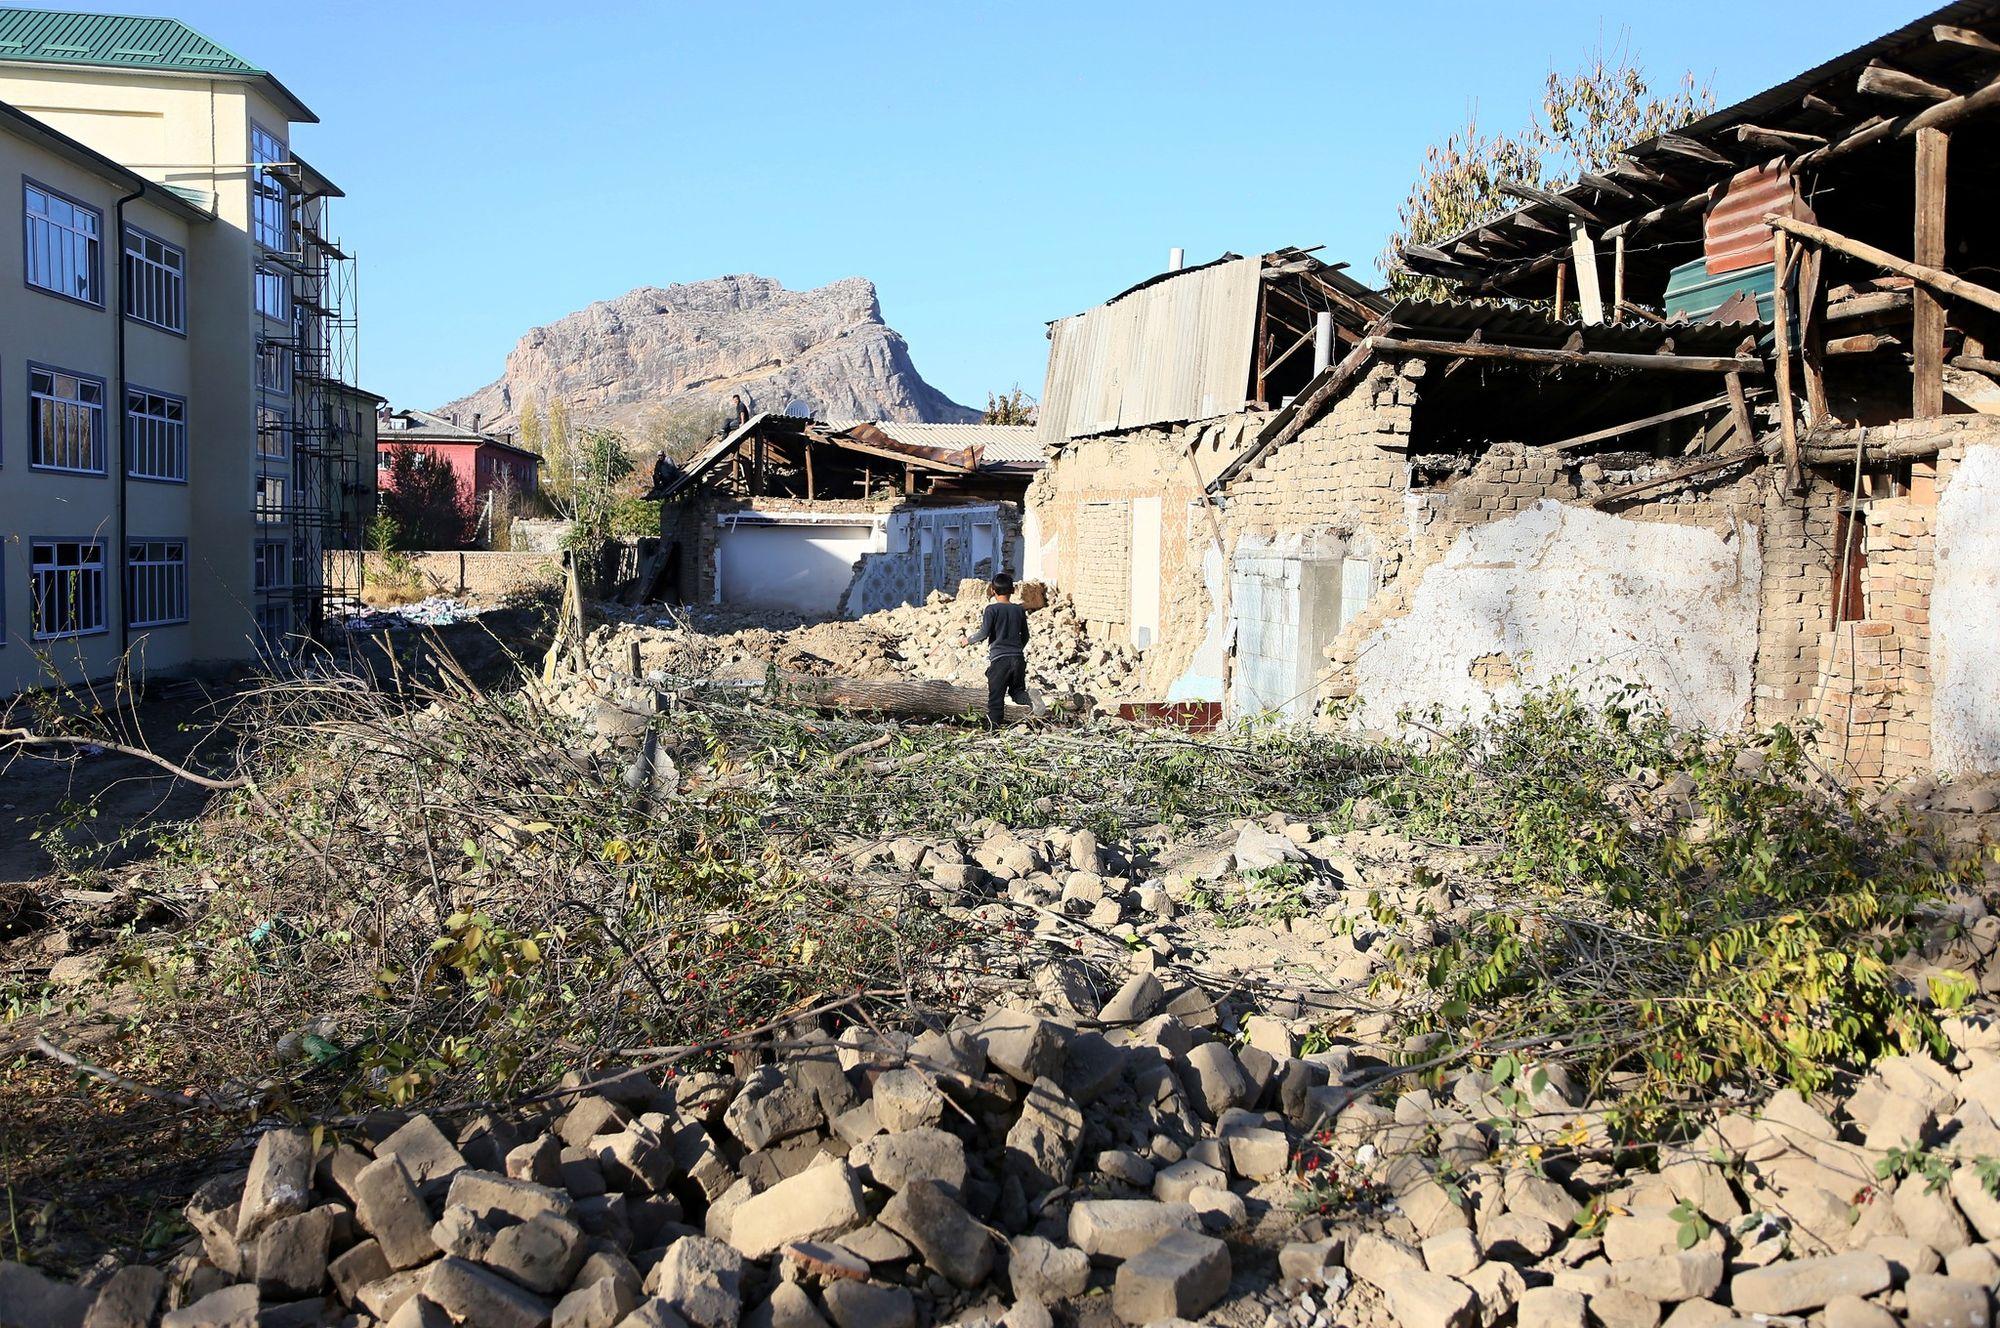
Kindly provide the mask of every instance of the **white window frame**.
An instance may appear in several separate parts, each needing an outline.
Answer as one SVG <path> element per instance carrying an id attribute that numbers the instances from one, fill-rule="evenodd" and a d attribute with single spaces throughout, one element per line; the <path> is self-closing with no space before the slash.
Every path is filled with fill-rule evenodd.
<path id="1" fill-rule="evenodd" d="M 253 493 L 253 512 L 255 521 L 261 525 L 281 525 L 287 522 L 286 499 L 287 476 L 280 472 L 260 471 L 256 477 Z"/>
<path id="2" fill-rule="evenodd" d="M 104 378 L 31 362 L 29 368 L 29 467 L 34 470 L 72 474 L 102 476 L 107 474 L 105 436 L 105 398 L 108 384 Z M 57 426 L 60 436 L 51 440 L 45 420 L 47 411 L 56 410 L 73 421 L 80 415 L 87 436 L 79 441 L 72 427 Z M 93 464 L 79 465 L 49 460 L 46 446 L 53 442 L 57 456 L 74 452 L 79 445 L 88 449 L 88 458 Z M 86 389 L 94 389 L 95 402 L 86 399 Z M 44 390 L 37 382 L 45 377 L 48 385 Z M 61 393 L 66 382 L 69 386 L 69 396 Z"/>
<path id="3" fill-rule="evenodd" d="M 253 237 L 264 249 L 287 253 L 292 249 L 290 192 L 269 165 L 289 161 L 288 147 L 282 139 L 252 121 L 250 128 L 250 161 L 256 164 L 252 171 L 252 220 Z"/>
<path id="4" fill-rule="evenodd" d="M 253 590 L 258 593 L 276 592 L 288 590 L 292 587 L 289 540 L 280 539 L 260 539 L 255 542 L 253 550 Z M 275 580 L 266 562 L 275 565 Z"/>
<path id="5" fill-rule="evenodd" d="M 132 384 L 127 388 L 125 408 L 126 474 L 134 479 L 181 484 L 187 483 L 188 431 L 186 398 Z"/>
<path id="6" fill-rule="evenodd" d="M 255 305 L 259 315 L 289 325 L 292 319 L 293 302 L 290 276 L 280 270 L 260 264 L 255 271 Z M 267 293 L 273 298 L 267 304 Z"/>
<path id="7" fill-rule="evenodd" d="M 23 176 L 24 274 L 26 284 L 33 289 L 95 308 L 103 309 L 102 210 Z M 38 280 L 38 268 L 46 280 Z"/>
<path id="8" fill-rule="evenodd" d="M 30 616 L 32 640 L 47 641 L 102 634 L 110 630 L 106 592 L 106 541 L 100 537 L 37 537 L 30 540 Z M 61 630 L 49 631 L 44 620 L 43 606 L 57 596 L 77 607 L 75 625 Z M 86 614 L 85 609 L 94 609 L 94 614 Z"/>
<path id="9" fill-rule="evenodd" d="M 124 314 L 129 320 L 177 335 L 186 335 L 186 254 L 182 248 L 130 224 L 125 228 L 121 293 Z"/>
<path id="10" fill-rule="evenodd" d="M 292 346 L 280 340 L 260 338 L 258 342 L 256 369 L 256 382 L 260 390 L 286 397 L 292 395 L 295 369 L 295 353 Z M 260 447 L 260 455 L 274 455 L 262 452 Z"/>
<path id="11" fill-rule="evenodd" d="M 130 628 L 149 628 L 183 624 L 189 621 L 188 598 L 187 541 L 179 538 L 132 537 L 126 541 L 125 579 L 126 585 L 125 611 Z"/>
<path id="12" fill-rule="evenodd" d="M 260 403 L 257 408 L 256 454 L 260 459 L 282 461 L 289 458 L 291 451 L 291 430 L 292 422 L 289 410 L 275 405 Z M 266 421 L 275 421 L 278 451 L 267 450 L 265 440 L 267 436 Z"/>

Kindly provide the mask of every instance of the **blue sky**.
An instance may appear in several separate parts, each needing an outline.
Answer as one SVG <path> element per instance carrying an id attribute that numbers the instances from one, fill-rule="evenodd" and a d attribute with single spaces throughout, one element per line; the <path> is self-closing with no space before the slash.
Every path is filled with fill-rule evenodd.
<path id="1" fill-rule="evenodd" d="M 836 3 L 628 4 L 439 0 L 288 4 L 161 0 L 161 7 L 278 75 L 324 122 L 298 130 L 297 149 L 348 191 L 334 224 L 360 259 L 361 379 L 401 405 L 432 406 L 491 380 L 524 330 L 630 288 L 754 270 L 800 289 L 849 275 L 869 276 L 927 379 L 967 404 L 1017 382 L 1038 393 L 1046 355 L 1043 323 L 1093 304 L 1163 266 L 1170 245 L 1201 261 L 1221 252 L 1319 244 L 1366 280 L 1424 149 L 1476 110 L 1483 126 L 1513 128 L 1533 111 L 1544 74 L 1624 38 L 1660 83 L 1691 67 L 1726 105 L 1931 9 L 1905 0 L 1682 0 L 1669 4 L 1263 3 Z"/>

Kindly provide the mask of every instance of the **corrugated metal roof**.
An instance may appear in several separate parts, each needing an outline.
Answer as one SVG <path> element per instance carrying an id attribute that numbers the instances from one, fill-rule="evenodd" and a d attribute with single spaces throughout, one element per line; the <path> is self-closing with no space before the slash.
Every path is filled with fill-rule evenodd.
<path id="1" fill-rule="evenodd" d="M 0 10 L 0 59 L 188 72 L 216 72 L 245 75 L 266 73 L 177 19 L 12 8 Z"/>
<path id="2" fill-rule="evenodd" d="M 1053 323 L 1050 356 L 1038 429 L 1044 446 L 1087 435 L 1230 414 L 1243 408 L 1247 399 L 1263 258 L 1223 261 L 1126 294 L 1117 301 Z"/>

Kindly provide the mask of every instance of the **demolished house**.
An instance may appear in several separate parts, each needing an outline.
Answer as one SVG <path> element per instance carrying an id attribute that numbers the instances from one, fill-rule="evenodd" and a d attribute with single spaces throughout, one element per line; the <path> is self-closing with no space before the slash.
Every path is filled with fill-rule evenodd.
<path id="1" fill-rule="evenodd" d="M 955 591 L 961 579 L 1021 571 L 1021 501 L 1042 457 L 1030 425 L 833 422 L 763 412 L 722 433 L 680 470 L 660 475 L 648 497 L 662 500 L 665 598 L 818 617 L 855 617 L 924 600 L 932 591 Z"/>
<path id="2" fill-rule="evenodd" d="M 1222 643 L 1211 639 L 1196 660 L 1189 615 L 1221 575 L 1221 535 L 1208 484 L 1253 440 L 1275 406 L 1289 400 L 1362 333 L 1385 307 L 1377 294 L 1302 249 L 1288 249 L 1253 257 L 1229 254 L 1208 264 L 1163 272 L 1092 309 L 1050 324 L 1050 361 L 1037 427 L 1048 465 L 1029 493 L 1026 572 L 1068 590 L 1094 634 L 1147 651 L 1146 680 L 1155 697 L 1192 702 L 1221 700 Z"/>
<path id="3" fill-rule="evenodd" d="M 1645 687 L 1681 721 L 1717 727 L 1814 720 L 1823 752 L 1858 778 L 2000 767 L 2000 632 L 1991 609 L 2000 569 L 2000 513 L 1986 497 L 2000 481 L 2000 361 L 1988 356 L 2000 294 L 1967 276 L 1996 266 L 1983 216 L 2000 96 L 2000 4 L 1955 4 L 1757 96 L 1636 147 L 1560 194 L 1509 184 L 1522 206 L 1451 240 L 1405 253 L 1411 268 L 1498 303 L 1403 301 L 1385 310 L 1280 409 L 1232 417 L 1227 452 L 1213 457 L 1177 558 L 1162 558 L 1164 618 L 1149 649 L 1148 683 L 1226 702 L 1232 711 L 1309 718 L 1350 697 L 1359 723 L 1389 728 L 1405 706 L 1476 715 L 1541 683 Z M 1032 501 L 1043 528 L 1081 519 L 1089 490 L 1059 491 L 1069 477 L 1058 453 Z M 1057 345 L 1045 398 L 1053 403 L 1081 377 Z"/>

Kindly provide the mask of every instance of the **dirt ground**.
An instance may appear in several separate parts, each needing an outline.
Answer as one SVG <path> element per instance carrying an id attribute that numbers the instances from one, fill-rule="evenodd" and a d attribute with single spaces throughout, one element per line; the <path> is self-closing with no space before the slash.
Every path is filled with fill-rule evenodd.
<path id="1" fill-rule="evenodd" d="M 151 762 L 113 752 L 45 750 L 18 754 L 0 767 L 0 890 L 25 885 L 46 875 L 56 865 L 45 836 L 57 830 L 78 847 L 107 843 L 129 830 L 140 830 L 196 816 L 211 794 L 170 775 Z M 200 769 L 206 758 L 224 755 L 218 724 L 236 688 L 177 684 L 160 689 L 114 721 L 114 728 L 128 745 L 145 747 L 177 763 Z"/>

